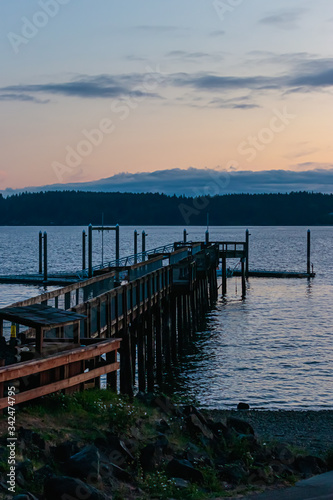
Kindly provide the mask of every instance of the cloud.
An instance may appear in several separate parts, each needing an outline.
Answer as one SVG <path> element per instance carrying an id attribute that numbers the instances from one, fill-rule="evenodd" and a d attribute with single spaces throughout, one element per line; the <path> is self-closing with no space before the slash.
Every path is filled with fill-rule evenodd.
<path id="1" fill-rule="evenodd" d="M 6 100 L 33 100 L 30 95 L 39 93 L 84 98 L 113 98 L 126 96 L 139 97 L 148 96 L 154 98 L 159 98 L 160 96 L 154 93 L 145 91 L 145 79 L 147 75 L 154 79 L 154 74 L 147 74 L 134 74 L 114 76 L 104 74 L 95 76 L 90 76 L 84 75 L 67 82 L 39 84 L 27 84 L 13 85 L 0 88 L 0 96 L 6 96 Z M 156 74 L 156 81 L 162 76 Z"/>
<path id="2" fill-rule="evenodd" d="M 136 26 L 132 29 L 142 32 L 146 32 L 150 34 L 152 33 L 156 34 L 163 33 L 167 33 L 181 31 L 182 29 L 176 26 L 168 25 L 138 25 L 140 26 Z"/>
<path id="3" fill-rule="evenodd" d="M 269 75 L 251 74 L 247 76 L 225 75 L 206 71 L 196 72 L 183 72 L 168 74 L 158 72 L 134 73 L 115 75 L 102 74 L 93 76 L 87 75 L 79 75 L 69 81 L 34 84 L 22 84 L 0 87 L 0 100 L 15 100 L 42 103 L 49 101 L 35 97 L 39 94 L 73 97 L 85 99 L 135 97 L 147 97 L 155 99 L 163 99 L 161 93 L 163 88 L 172 87 L 177 89 L 190 88 L 198 94 L 199 92 L 208 93 L 215 96 L 222 92 L 225 99 L 226 92 L 241 91 L 256 91 L 256 95 L 265 91 L 274 91 L 282 94 L 311 92 L 315 90 L 324 90 L 333 85 L 333 58 L 317 58 L 304 53 L 290 55 L 286 54 L 279 56 L 267 55 L 281 61 L 284 60 L 288 67 L 284 73 Z M 169 52 L 169 56 L 198 61 L 211 55 L 203 52 L 189 52 L 179 50 Z M 235 109 L 252 109 L 258 105 L 254 103 L 239 104 L 235 103 Z M 159 93 L 152 92 L 152 82 L 156 82 Z M 145 83 L 148 78 L 149 86 Z"/>
<path id="4" fill-rule="evenodd" d="M 3 93 L 5 94 L 0 94 L 0 101 L 13 101 L 31 102 L 43 104 L 50 102 L 50 100 L 49 99 L 43 100 L 27 94 L 19 93 Z"/>
<path id="5" fill-rule="evenodd" d="M 306 10 L 306 9 L 301 8 L 299 9 L 293 9 L 286 11 L 281 11 L 274 14 L 268 15 L 260 19 L 259 23 L 284 29 L 292 29 L 296 27 L 298 22 Z"/>
<path id="6" fill-rule="evenodd" d="M 19 191 L 28 191 L 32 192 L 46 190 L 59 190 L 72 189 L 85 191 L 124 192 L 159 192 L 169 194 L 196 196 L 208 194 L 249 193 L 284 193 L 294 191 L 313 191 L 327 193 L 333 193 L 333 165 L 329 165 L 328 169 L 317 169 L 297 171 L 273 170 L 255 172 L 251 171 L 237 171 L 233 169 L 226 170 L 216 169 L 197 169 L 193 168 L 185 169 L 173 169 L 150 172 L 132 173 L 120 173 L 108 178 L 92 182 L 57 184 L 48 186 L 25 188 Z M 13 190 L 6 190 L 3 194 L 12 194 Z"/>

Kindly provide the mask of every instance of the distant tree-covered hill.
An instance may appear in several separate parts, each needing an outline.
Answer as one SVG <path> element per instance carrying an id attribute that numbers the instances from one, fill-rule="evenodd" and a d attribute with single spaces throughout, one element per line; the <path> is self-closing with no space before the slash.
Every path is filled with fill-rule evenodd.
<path id="1" fill-rule="evenodd" d="M 138 225 L 205 225 L 208 211 L 210 225 L 331 225 L 333 221 L 333 195 L 307 192 L 296 192 L 288 194 L 238 194 L 220 195 L 194 198 L 171 196 L 149 193 L 144 194 L 67 191 L 52 191 L 39 193 L 25 193 L 4 198 L 0 195 L 0 225 L 75 225 L 100 224 L 103 212 L 105 224 Z"/>

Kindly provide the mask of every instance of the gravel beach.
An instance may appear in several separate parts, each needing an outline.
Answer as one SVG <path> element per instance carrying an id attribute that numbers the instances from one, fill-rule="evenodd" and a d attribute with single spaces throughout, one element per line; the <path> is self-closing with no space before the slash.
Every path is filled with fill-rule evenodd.
<path id="1" fill-rule="evenodd" d="M 275 440 L 295 446 L 304 448 L 311 454 L 322 456 L 326 454 L 328 450 L 333 450 L 333 410 L 307 411 L 287 411 L 283 410 L 277 411 L 245 410 L 211 410 L 207 412 L 214 420 L 224 420 L 230 416 L 240 418 L 250 423 L 253 427 L 255 432 L 260 439 Z"/>

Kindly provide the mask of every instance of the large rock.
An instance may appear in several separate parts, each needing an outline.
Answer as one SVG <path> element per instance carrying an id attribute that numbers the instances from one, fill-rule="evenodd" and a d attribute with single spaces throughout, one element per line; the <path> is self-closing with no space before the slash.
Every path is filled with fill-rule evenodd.
<path id="1" fill-rule="evenodd" d="M 44 494 L 45 500 L 59 500 L 67 498 L 71 500 L 110 500 L 110 496 L 106 496 L 100 491 L 93 487 L 86 484 L 79 479 L 65 476 L 49 478 L 45 483 L 44 488 Z"/>
<path id="2" fill-rule="evenodd" d="M 251 425 L 247 422 L 243 420 L 234 417 L 231 417 L 227 418 L 227 427 L 231 429 L 234 429 L 237 433 L 242 434 L 250 434 L 254 435 L 254 431 Z"/>
<path id="3" fill-rule="evenodd" d="M 71 441 L 66 441 L 56 446 L 51 448 L 50 450 L 55 460 L 61 462 L 65 462 L 72 456 L 79 452 L 79 448 L 77 444 L 77 442 Z"/>
<path id="4" fill-rule="evenodd" d="M 196 414 L 190 414 L 185 420 L 186 425 L 191 435 L 195 437 L 196 436 L 200 435 L 205 437 L 205 438 L 209 440 L 213 440 L 214 436 L 212 431 L 210 430 L 208 426 L 203 423 L 202 422 Z"/>
<path id="5" fill-rule="evenodd" d="M 196 470 L 188 460 L 184 460 L 172 459 L 168 464 L 166 470 L 169 475 L 173 477 L 184 479 L 189 481 L 198 483 L 202 483 L 204 479 L 201 471 L 197 469 Z"/>
<path id="6" fill-rule="evenodd" d="M 298 456 L 295 461 L 294 466 L 303 476 L 308 477 L 314 475 L 323 473 L 327 471 L 327 467 L 324 461 L 318 457 L 309 455 L 310 456 Z"/>
<path id="7" fill-rule="evenodd" d="M 83 479 L 88 479 L 96 481 L 99 476 L 100 462 L 100 456 L 98 450 L 95 446 L 87 446 L 77 453 L 71 457 L 66 463 L 66 472 L 71 476 Z"/>
<path id="8" fill-rule="evenodd" d="M 136 460 L 126 445 L 123 440 L 122 440 L 117 436 L 113 434 L 109 434 L 108 439 L 108 448 L 107 452 L 108 456 L 110 462 L 117 465 L 118 467 L 122 467 L 125 464 L 133 463 Z"/>

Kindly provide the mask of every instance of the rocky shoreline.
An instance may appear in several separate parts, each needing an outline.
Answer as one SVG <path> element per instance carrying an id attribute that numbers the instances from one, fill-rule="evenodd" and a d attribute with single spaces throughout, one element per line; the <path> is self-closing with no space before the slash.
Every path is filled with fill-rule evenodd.
<path id="1" fill-rule="evenodd" d="M 310 453 L 325 456 L 328 451 L 333 449 L 333 410 L 306 410 L 302 411 L 294 410 L 278 410 L 274 411 L 262 410 L 212 410 L 207 412 L 213 419 L 225 419 L 231 416 L 237 416 L 245 419 L 252 425 L 261 439 L 266 439 L 272 441 L 286 442 L 295 447 L 299 447 L 305 449 Z"/>
<path id="2" fill-rule="evenodd" d="M 109 391 L 92 390 L 67 396 L 58 394 L 17 412 L 17 435 L 16 490 L 14 496 L 8 492 L 7 478 L 6 421 L 5 415 L 0 422 L 0 498 L 18 500 L 58 500 L 65 497 L 74 500 L 118 500 L 159 499 L 200 500 L 225 497 L 234 498 L 271 488 L 285 487 L 300 479 L 327 471 L 332 466 L 331 459 L 325 455 L 331 445 L 333 412 L 267 412 L 244 410 L 202 412 L 191 404 L 177 405 L 164 395 L 139 393 L 132 402 Z"/>

